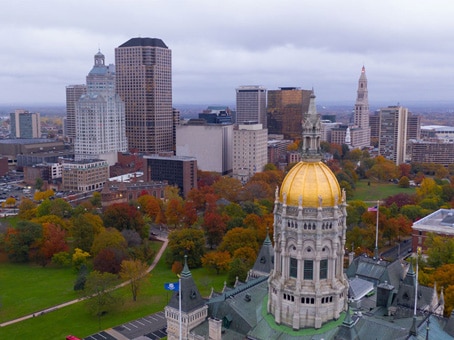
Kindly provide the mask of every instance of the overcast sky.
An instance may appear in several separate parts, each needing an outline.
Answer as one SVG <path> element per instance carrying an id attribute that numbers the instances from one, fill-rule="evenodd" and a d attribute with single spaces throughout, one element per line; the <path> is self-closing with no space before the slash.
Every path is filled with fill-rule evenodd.
<path id="1" fill-rule="evenodd" d="M 354 104 L 361 67 L 365 64 L 368 83 L 370 104 L 385 103 L 392 105 L 418 100 L 429 101 L 441 100 L 454 102 L 454 1 L 450 0 L 278 0 L 98 0 L 14 0 L 1 2 L 0 11 L 0 104 L 18 104 L 65 103 L 65 85 L 83 83 L 93 64 L 93 57 L 99 48 L 106 57 L 106 63 L 114 63 L 114 49 L 132 37 L 161 38 L 172 51 L 174 104 L 231 104 L 235 102 L 235 88 L 241 85 L 262 85 L 269 89 L 292 86 L 315 90 L 318 103 L 344 102 Z"/>

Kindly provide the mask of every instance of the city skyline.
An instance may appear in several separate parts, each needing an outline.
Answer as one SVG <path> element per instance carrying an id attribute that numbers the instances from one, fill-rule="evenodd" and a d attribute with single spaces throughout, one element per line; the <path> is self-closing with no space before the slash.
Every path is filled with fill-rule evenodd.
<path id="1" fill-rule="evenodd" d="M 449 42 L 452 25 L 450 3 L 446 0 L 437 0 L 433 2 L 395 1 L 366 2 L 329 0 L 304 4 L 295 0 L 279 2 L 262 1 L 214 3 L 209 1 L 186 2 L 175 6 L 172 2 L 137 0 L 132 7 L 128 1 L 70 2 L 47 0 L 37 3 L 25 1 L 4 3 L 0 22 L 2 53 L 0 68 L 0 104 L 65 104 L 65 85 L 83 83 L 87 65 L 99 48 L 109 61 L 114 59 L 114 49 L 132 37 L 146 37 L 162 39 L 173 52 L 173 104 L 229 104 L 235 102 L 235 88 L 245 85 L 260 85 L 270 90 L 289 86 L 315 90 L 319 103 L 340 102 L 354 104 L 358 73 L 364 64 L 368 72 L 370 105 L 381 103 L 406 105 L 410 101 L 452 101 L 454 65 L 451 60 L 454 47 Z"/>

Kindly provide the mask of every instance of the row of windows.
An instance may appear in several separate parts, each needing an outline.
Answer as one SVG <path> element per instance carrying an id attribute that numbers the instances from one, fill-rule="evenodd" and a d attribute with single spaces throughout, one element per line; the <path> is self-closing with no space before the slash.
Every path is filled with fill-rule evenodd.
<path id="1" fill-rule="evenodd" d="M 314 223 L 304 223 L 303 228 L 305 230 L 315 230 L 316 228 L 316 224 Z M 296 228 L 298 227 L 297 222 L 291 221 L 287 221 L 287 226 L 290 228 Z M 322 226 L 322 230 L 325 230 L 332 229 L 332 223 L 323 223 Z"/>
<path id="2" fill-rule="evenodd" d="M 314 260 L 304 260 L 303 273 L 303 280 L 313 280 L 314 276 Z M 294 278 L 298 278 L 298 260 L 295 258 L 290 258 L 289 269 L 289 276 Z M 328 273 L 328 259 L 324 259 L 320 260 L 319 279 L 327 279 Z"/>
<path id="3" fill-rule="evenodd" d="M 301 304 L 315 304 L 315 298 L 303 297 L 301 297 Z M 322 297 L 321 300 L 321 304 L 333 303 L 333 296 L 328 296 L 330 297 Z M 286 300 L 293 302 L 294 302 L 295 299 L 293 295 L 284 293 L 283 295 L 283 299 Z"/>

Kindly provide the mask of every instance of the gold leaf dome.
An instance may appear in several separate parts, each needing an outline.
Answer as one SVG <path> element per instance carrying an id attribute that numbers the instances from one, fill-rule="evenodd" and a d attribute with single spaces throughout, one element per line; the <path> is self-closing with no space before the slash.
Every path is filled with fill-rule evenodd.
<path id="1" fill-rule="evenodd" d="M 322 200 L 322 207 L 334 206 L 336 202 L 340 202 L 341 198 L 341 192 L 339 184 L 336 177 L 326 164 L 320 161 L 312 162 L 307 162 L 301 161 L 290 170 L 284 179 L 281 186 L 279 198 L 283 204 L 284 192 L 286 195 L 286 204 L 290 206 L 297 206 L 301 196 L 302 202 L 302 206 L 307 207 L 316 207 L 320 206 L 319 199 L 320 196 Z"/>

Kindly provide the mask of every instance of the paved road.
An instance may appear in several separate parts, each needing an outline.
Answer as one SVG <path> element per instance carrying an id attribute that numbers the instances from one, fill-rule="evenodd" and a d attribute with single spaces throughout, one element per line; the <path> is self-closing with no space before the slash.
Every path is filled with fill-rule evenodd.
<path id="1" fill-rule="evenodd" d="M 104 331 L 88 336 L 83 340 L 128 340 L 137 339 L 150 340 L 148 339 L 156 340 L 164 338 L 167 336 L 165 315 L 163 311 L 138 319 Z"/>

